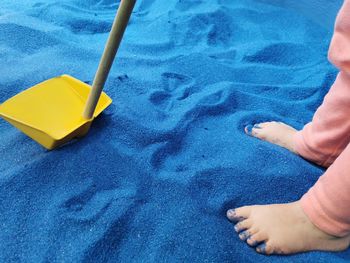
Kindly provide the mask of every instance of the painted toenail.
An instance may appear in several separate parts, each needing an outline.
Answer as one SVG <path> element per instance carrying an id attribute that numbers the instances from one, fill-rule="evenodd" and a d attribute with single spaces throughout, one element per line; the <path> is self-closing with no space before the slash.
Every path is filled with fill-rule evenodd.
<path id="1" fill-rule="evenodd" d="M 249 134 L 253 133 L 252 132 L 253 126 L 251 125 L 247 125 L 246 128 L 246 132 Z"/>
<path id="2" fill-rule="evenodd" d="M 238 232 L 239 232 L 239 228 L 240 230 L 239 225 L 240 224 L 236 224 L 234 227 L 235 231 Z"/>
<path id="3" fill-rule="evenodd" d="M 229 209 L 227 213 L 230 217 L 234 217 L 236 214 L 235 209 L 231 209 L 230 210 Z"/>
<path id="4" fill-rule="evenodd" d="M 245 231 L 239 234 L 240 239 L 244 241 L 250 238 L 250 235 L 248 231 Z"/>
<path id="5" fill-rule="evenodd" d="M 255 128 L 261 129 L 261 126 L 258 124 L 256 124 L 252 127 Z"/>
<path id="6" fill-rule="evenodd" d="M 259 245 L 256 250 L 260 253 L 261 253 L 265 254 L 266 252 L 266 243 L 262 243 L 264 244 Z"/>

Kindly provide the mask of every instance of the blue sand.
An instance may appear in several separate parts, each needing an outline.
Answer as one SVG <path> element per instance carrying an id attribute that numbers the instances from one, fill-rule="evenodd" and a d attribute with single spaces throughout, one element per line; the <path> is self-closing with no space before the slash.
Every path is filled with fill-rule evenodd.
<path id="1" fill-rule="evenodd" d="M 350 250 L 340 253 L 314 252 L 285 257 L 260 255 L 241 241 L 225 216 L 226 210 L 244 205 L 294 201 L 300 198 L 316 181 L 324 170 L 281 148 L 253 138 L 244 134 L 244 126 L 262 121 L 279 120 L 300 128 L 309 121 L 333 82 L 338 71 L 327 62 L 327 52 L 332 28 L 325 28 L 293 9 L 275 5 L 276 0 L 218 0 L 214 1 L 186 0 L 139 0 L 105 90 L 114 99 L 114 104 L 96 121 L 87 137 L 52 152 L 47 151 L 4 121 L 0 120 L 0 262 L 262 262 L 350 262 Z M 63 73 L 70 74 L 88 83 L 93 79 L 118 3 L 113 0 L 26 0 L 20 1 L 0 0 L 0 102 L 37 83 Z"/>

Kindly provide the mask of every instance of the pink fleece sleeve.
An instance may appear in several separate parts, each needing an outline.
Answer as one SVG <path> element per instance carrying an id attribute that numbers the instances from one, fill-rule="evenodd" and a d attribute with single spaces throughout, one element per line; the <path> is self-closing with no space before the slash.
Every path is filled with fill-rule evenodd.
<path id="1" fill-rule="evenodd" d="M 294 139 L 296 151 L 302 156 L 322 166 L 329 167 L 346 147 L 350 140 L 350 47 L 350 1 L 346 0 L 343 5 L 339 13 L 336 21 L 335 30 L 329 50 L 329 58 L 332 63 L 340 69 L 340 73 L 337 77 L 335 82 L 326 96 L 322 104 L 317 110 L 312 121 L 305 126 L 302 131 L 298 132 Z"/>
<path id="2" fill-rule="evenodd" d="M 340 69 L 340 73 L 330 91 L 325 98 L 323 103 L 316 112 L 311 123 L 307 124 L 295 137 L 295 145 L 299 154 L 310 160 L 312 160 L 321 165 L 330 166 L 326 172 L 301 200 L 303 210 L 313 223 L 322 230 L 332 235 L 339 236 L 344 236 L 350 234 L 350 0 L 346 0 L 338 15 L 334 34 L 329 51 L 329 60 Z"/>

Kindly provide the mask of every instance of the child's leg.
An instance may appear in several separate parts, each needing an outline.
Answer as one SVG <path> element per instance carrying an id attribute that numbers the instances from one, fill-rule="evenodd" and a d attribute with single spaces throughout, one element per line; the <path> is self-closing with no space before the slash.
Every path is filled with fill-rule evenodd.
<path id="1" fill-rule="evenodd" d="M 334 35 L 329 50 L 329 59 L 341 70 L 334 84 L 325 98 L 323 103 L 316 112 L 312 121 L 303 128 L 303 130 L 298 132 L 294 129 L 282 123 L 270 122 L 257 125 L 252 130 L 250 134 L 261 139 L 277 144 L 299 154 L 305 158 L 323 166 L 327 167 L 334 162 L 334 161 L 344 149 L 350 140 L 350 0 L 346 0 L 337 18 Z"/>
<path id="2" fill-rule="evenodd" d="M 320 177 L 318 181 L 301 200 L 301 204 L 304 211 L 309 218 L 317 227 L 330 234 L 336 236 L 344 236 L 349 235 L 350 231 L 350 142 L 347 147 L 336 160 L 328 169 L 324 175 Z"/>
<path id="3" fill-rule="evenodd" d="M 329 92 L 326 96 L 323 103 L 318 109 L 315 114 L 312 121 L 308 124 L 300 131 L 296 133 L 294 139 L 295 151 L 302 156 L 307 159 L 325 167 L 329 167 L 344 149 L 350 140 L 350 76 L 344 72 L 340 72 L 334 84 Z"/>
<path id="4" fill-rule="evenodd" d="M 349 247 L 350 241 L 350 143 L 346 148 L 314 186 L 300 201 L 288 204 L 279 204 L 259 206 L 248 206 L 228 211 L 227 215 L 229 219 L 237 223 L 235 228 L 241 239 L 245 241 L 252 246 L 257 246 L 256 250 L 260 253 L 273 254 L 289 254 L 314 250 L 337 251 L 343 250 Z"/>
<path id="5" fill-rule="evenodd" d="M 329 51 L 329 60 L 341 70 L 333 86 L 328 94 L 325 98 L 323 103 L 314 116 L 313 121 L 305 126 L 303 130 L 297 134 L 295 142 L 297 152 L 306 158 L 315 162 L 321 165 L 328 166 L 335 160 L 344 149 L 350 140 L 350 1 L 346 0 L 341 10 L 338 15 L 332 40 Z"/>
<path id="6" fill-rule="evenodd" d="M 336 28 L 329 53 L 330 59 L 342 70 L 334 85 L 315 115 L 313 121 L 300 132 L 284 124 L 274 122 L 261 124 L 252 130 L 252 135 L 280 145 L 301 154 L 305 157 L 326 166 L 334 162 L 328 170 L 301 200 L 290 204 L 279 204 L 260 206 L 248 206 L 228 211 L 227 215 L 230 220 L 238 222 L 235 228 L 242 240 L 246 240 L 249 245 L 256 246 L 257 252 L 270 254 L 274 253 L 287 254 L 313 250 L 324 250 L 333 251 L 344 250 L 350 245 L 350 145 L 349 141 L 350 131 L 350 0 L 345 0 L 344 4 L 337 19 Z"/>

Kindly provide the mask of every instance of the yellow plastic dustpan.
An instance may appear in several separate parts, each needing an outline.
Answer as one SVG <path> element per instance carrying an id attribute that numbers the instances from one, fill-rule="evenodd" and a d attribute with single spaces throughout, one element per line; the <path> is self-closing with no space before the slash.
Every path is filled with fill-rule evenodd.
<path id="1" fill-rule="evenodd" d="M 48 149 L 53 149 L 66 143 L 74 138 L 83 136 L 88 132 L 93 119 L 97 116 L 110 105 L 112 101 L 102 90 L 107 78 L 129 20 L 136 0 L 122 0 L 119 8 L 103 55 L 93 83 L 92 87 L 70 76 L 65 75 L 45 81 L 16 95 L 0 105 L 0 116 L 27 135 Z"/>

